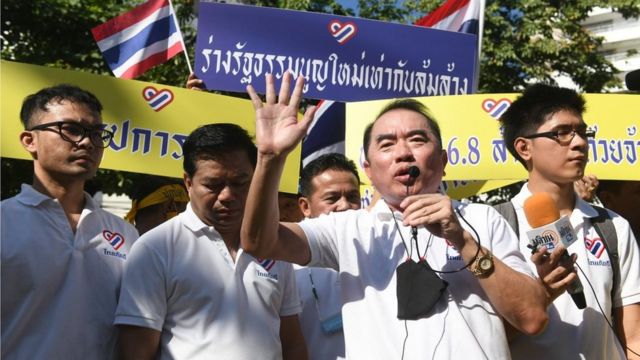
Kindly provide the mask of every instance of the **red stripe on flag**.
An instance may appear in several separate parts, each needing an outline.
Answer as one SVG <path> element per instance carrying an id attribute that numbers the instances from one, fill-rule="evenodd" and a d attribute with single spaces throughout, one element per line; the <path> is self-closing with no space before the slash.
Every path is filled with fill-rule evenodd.
<path id="1" fill-rule="evenodd" d="M 142 74 L 147 70 L 168 60 L 179 53 L 184 50 L 182 42 L 178 42 L 167 49 L 157 53 L 142 61 L 132 66 L 119 77 L 121 78 L 128 79 L 132 79 Z"/>
<path id="2" fill-rule="evenodd" d="M 422 18 L 418 19 L 414 24 L 419 26 L 430 27 L 434 26 L 435 24 L 451 15 L 460 9 L 468 5 L 470 0 L 449 0 L 436 9 Z"/>
<path id="3" fill-rule="evenodd" d="M 97 42 L 123 30 L 128 27 L 144 19 L 159 9 L 169 5 L 168 0 L 150 0 L 126 12 L 102 24 L 95 27 L 91 30 L 96 41 Z"/>

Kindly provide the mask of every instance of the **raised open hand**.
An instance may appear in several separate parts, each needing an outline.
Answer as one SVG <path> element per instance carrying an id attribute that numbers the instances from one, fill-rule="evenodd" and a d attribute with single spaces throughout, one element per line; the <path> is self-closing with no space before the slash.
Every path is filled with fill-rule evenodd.
<path id="1" fill-rule="evenodd" d="M 290 90 L 291 74 L 287 71 L 283 77 L 279 94 L 277 98 L 272 74 L 266 74 L 266 103 L 263 103 L 251 85 L 247 85 L 247 91 L 250 96 L 256 112 L 256 141 L 259 153 L 264 155 L 285 156 L 294 149 L 297 144 L 303 139 L 315 113 L 315 107 L 309 107 L 306 111 L 302 120 L 298 121 L 297 116 L 304 84 L 304 78 L 300 76 L 297 80 L 292 95 Z"/>

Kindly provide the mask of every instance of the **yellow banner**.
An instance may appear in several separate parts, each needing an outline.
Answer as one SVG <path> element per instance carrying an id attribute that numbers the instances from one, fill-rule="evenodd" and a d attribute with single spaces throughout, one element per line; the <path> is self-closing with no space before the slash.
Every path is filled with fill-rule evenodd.
<path id="1" fill-rule="evenodd" d="M 467 194 L 473 191 L 481 192 L 527 178 L 527 174 L 523 166 L 510 155 L 502 140 L 498 119 L 519 94 L 482 94 L 470 95 L 417 98 L 427 106 L 440 124 L 443 140 L 443 147 L 447 150 L 449 161 L 444 179 L 448 181 L 449 187 L 448 191 L 455 190 Z M 640 96 L 627 94 L 585 94 L 587 105 L 587 111 L 584 115 L 585 122 L 597 130 L 596 139 L 589 139 L 589 162 L 586 172 L 595 175 L 600 179 L 639 180 L 640 176 L 638 168 L 638 151 L 640 147 Z M 389 100 L 347 103 L 346 134 L 359 134 L 347 137 L 345 146 L 348 157 L 357 160 L 361 169 L 363 160 L 362 135 L 367 124 L 372 121 Z M 487 182 L 468 182 L 468 180 L 490 180 Z M 366 179 L 365 172 L 361 172 L 362 179 Z M 452 180 L 458 181 L 455 185 Z"/>
<path id="2" fill-rule="evenodd" d="M 115 132 L 114 141 L 105 151 L 101 168 L 175 177 L 182 177 L 182 145 L 189 133 L 199 126 L 211 123 L 234 123 L 246 129 L 251 134 L 255 134 L 255 113 L 251 104 L 248 100 L 150 83 L 45 67 L 2 61 L 0 66 L 1 94 L 1 156 L 22 159 L 31 159 L 29 155 L 21 146 L 18 135 L 23 130 L 19 117 L 19 113 L 23 99 L 43 88 L 62 83 L 74 84 L 95 94 L 104 106 L 103 119 L 108 129 Z M 297 193 L 300 158 L 300 146 L 288 158 L 280 189 L 285 192 Z"/>

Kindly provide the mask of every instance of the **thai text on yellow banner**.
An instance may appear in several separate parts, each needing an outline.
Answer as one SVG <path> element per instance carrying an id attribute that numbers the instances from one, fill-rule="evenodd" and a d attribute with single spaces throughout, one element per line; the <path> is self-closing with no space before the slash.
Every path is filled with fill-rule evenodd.
<path id="1" fill-rule="evenodd" d="M 498 118 L 519 94 L 482 94 L 469 95 L 417 98 L 427 106 L 440 125 L 443 139 L 443 148 L 447 151 L 448 157 L 445 180 L 526 180 L 527 174 L 523 166 L 510 155 L 502 139 Z M 640 146 L 640 96 L 628 94 L 584 94 L 588 108 L 583 117 L 587 125 L 597 130 L 596 137 L 588 140 L 589 154 L 589 161 L 586 172 L 603 179 L 638 180 L 638 153 Z M 346 133 L 354 135 L 346 137 L 345 146 L 347 155 L 359 163 L 361 171 L 364 159 L 362 145 L 362 135 L 367 124 L 374 120 L 377 114 L 390 100 L 347 103 Z"/>
<path id="2" fill-rule="evenodd" d="M 114 140 L 105 153 L 100 167 L 110 169 L 182 178 L 182 145 L 189 133 L 199 126 L 212 123 L 234 123 L 244 128 L 251 134 L 255 134 L 255 115 L 251 102 L 248 100 L 139 81 L 127 80 L 75 71 L 1 61 L 1 103 L 2 133 L 1 156 L 22 159 L 31 159 L 19 142 L 19 134 L 23 129 L 18 116 L 23 99 L 43 88 L 62 83 L 74 84 L 95 94 L 104 106 L 103 117 L 106 128 L 115 132 Z M 299 145 L 288 158 L 280 187 L 281 192 L 297 193 L 300 156 Z"/>

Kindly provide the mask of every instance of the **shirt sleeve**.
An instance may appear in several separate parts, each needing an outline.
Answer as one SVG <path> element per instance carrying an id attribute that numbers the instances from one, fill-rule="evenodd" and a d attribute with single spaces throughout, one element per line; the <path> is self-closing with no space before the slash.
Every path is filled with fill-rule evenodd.
<path id="1" fill-rule="evenodd" d="M 640 303 L 640 252 L 637 241 L 633 233 L 630 229 L 629 223 L 623 218 L 614 213 L 613 220 L 618 238 L 618 246 L 620 283 L 614 294 L 613 304 L 613 308 Z"/>
<path id="2" fill-rule="evenodd" d="M 161 332 L 167 309 L 167 301 L 165 280 L 166 264 L 166 257 L 161 255 L 152 245 L 154 239 L 151 233 L 147 233 L 151 236 L 143 236 L 134 244 L 126 260 L 118 306 L 116 312 L 114 324 L 119 325 L 131 325 L 154 329 Z M 155 231 L 153 235 L 158 235 Z"/>
<path id="3" fill-rule="evenodd" d="M 341 228 L 337 220 L 336 213 L 331 213 L 316 218 L 306 219 L 299 223 L 308 240 L 311 254 L 311 259 L 307 266 L 318 267 L 326 267 L 339 271 L 337 233 L 337 229 Z"/>
<path id="4" fill-rule="evenodd" d="M 482 242 L 482 245 L 489 249 L 496 258 L 500 259 L 503 263 L 516 271 L 527 275 L 535 279 L 535 276 L 519 249 L 519 241 L 518 237 L 505 219 L 492 207 L 484 205 L 476 205 L 485 207 L 487 211 L 488 236 L 489 240 L 487 243 Z"/>
<path id="5" fill-rule="evenodd" d="M 283 298 L 279 314 L 281 316 L 288 316 L 298 314 L 301 312 L 302 308 L 297 288 L 295 276 L 293 269 L 292 264 L 284 262 L 280 262 L 283 264 L 282 279 L 284 281 Z"/>

